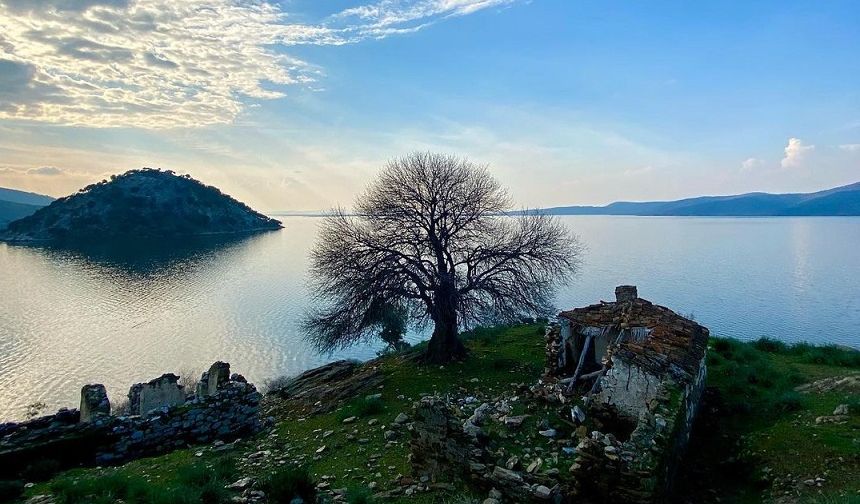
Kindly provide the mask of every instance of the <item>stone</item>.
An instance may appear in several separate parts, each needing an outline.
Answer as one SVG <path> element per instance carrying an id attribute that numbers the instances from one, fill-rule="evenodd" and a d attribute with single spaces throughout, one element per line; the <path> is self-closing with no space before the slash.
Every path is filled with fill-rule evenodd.
<path id="1" fill-rule="evenodd" d="M 552 496 L 552 491 L 547 487 L 543 485 L 539 485 L 534 488 L 533 493 L 536 498 L 543 500 L 547 500 Z"/>
<path id="2" fill-rule="evenodd" d="M 616 301 L 620 303 L 632 301 L 638 298 L 637 287 L 632 285 L 620 285 L 615 288 Z"/>
<path id="3" fill-rule="evenodd" d="M 539 434 L 545 437 L 550 438 L 555 438 L 557 434 L 557 430 L 551 428 L 549 429 L 539 431 Z"/>
<path id="4" fill-rule="evenodd" d="M 409 421 L 409 417 L 405 413 L 401 412 L 395 418 L 393 422 L 396 424 L 401 425 L 406 423 Z"/>
<path id="5" fill-rule="evenodd" d="M 845 416 L 849 414 L 849 405 L 847 404 L 840 404 L 834 409 L 833 414 L 835 416 Z"/>
<path id="6" fill-rule="evenodd" d="M 357 417 L 355 416 L 351 416 L 346 418 L 341 422 L 344 424 L 349 424 L 354 423 L 357 419 Z"/>
<path id="7" fill-rule="evenodd" d="M 232 483 L 225 486 L 225 488 L 233 490 L 243 490 L 251 485 L 252 481 L 251 477 L 244 477 Z"/>
<path id="8" fill-rule="evenodd" d="M 504 482 L 522 484 L 523 480 L 522 476 L 517 472 L 500 467 L 496 466 L 493 471 L 492 475 L 494 479 Z"/>
<path id="9" fill-rule="evenodd" d="M 105 387 L 101 384 L 91 384 L 82 387 L 81 392 L 80 415 L 80 423 L 90 422 L 101 416 L 106 416 L 110 415 L 110 404 Z"/>
<path id="10" fill-rule="evenodd" d="M 522 426 L 522 425 L 525 420 L 530 415 L 521 415 L 517 416 L 506 416 L 504 420 L 505 426 L 511 428 L 516 429 Z"/>
<path id="11" fill-rule="evenodd" d="M 230 364 L 219 361 L 212 364 L 207 373 L 207 387 L 205 395 L 210 396 L 216 394 L 223 385 L 229 381 L 230 375 Z"/>
<path id="12" fill-rule="evenodd" d="M 129 400 L 129 413 L 133 415 L 141 415 L 153 410 L 185 403 L 185 394 L 182 386 L 178 384 L 179 376 L 169 373 L 145 383 L 140 383 L 133 385 L 130 389 L 128 394 Z"/>
<path id="13" fill-rule="evenodd" d="M 571 410 L 571 417 L 573 421 L 579 425 L 583 423 L 586 419 L 586 415 L 584 411 L 576 404 Z"/>
<path id="14" fill-rule="evenodd" d="M 481 426 L 489 415 L 491 408 L 488 403 L 484 403 L 477 407 L 474 411 L 469 420 L 472 423 L 477 426 Z"/>

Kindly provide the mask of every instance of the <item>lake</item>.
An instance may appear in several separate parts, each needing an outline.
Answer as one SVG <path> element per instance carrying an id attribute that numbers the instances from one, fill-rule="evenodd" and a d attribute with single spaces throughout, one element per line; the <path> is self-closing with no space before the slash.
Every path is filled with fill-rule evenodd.
<path id="1" fill-rule="evenodd" d="M 23 418 L 27 405 L 42 400 L 51 412 L 62 406 L 77 407 L 81 385 L 104 382 L 112 399 L 123 397 L 132 383 L 149 380 L 167 371 L 198 374 L 216 360 L 230 361 L 232 369 L 258 384 L 271 377 L 294 374 L 339 357 L 372 358 L 382 346 L 375 342 L 332 355 L 321 355 L 303 341 L 297 325 L 308 303 L 306 269 L 319 218 L 285 217 L 283 230 L 234 240 L 208 240 L 172 248 L 131 246 L 74 250 L 0 245 L 0 419 Z M 612 298 L 616 284 L 637 284 L 640 296 L 693 317 L 717 335 L 748 339 L 769 336 L 790 342 L 803 341 L 860 346 L 860 218 L 719 218 L 571 216 L 560 219 L 578 234 L 588 248 L 580 274 L 559 291 L 558 308 L 569 308 Z"/>

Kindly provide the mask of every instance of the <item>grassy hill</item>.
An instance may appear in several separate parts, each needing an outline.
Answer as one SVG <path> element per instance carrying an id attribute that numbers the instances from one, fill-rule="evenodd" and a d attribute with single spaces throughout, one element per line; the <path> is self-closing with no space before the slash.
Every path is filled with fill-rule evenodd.
<path id="1" fill-rule="evenodd" d="M 179 176 L 168 170 L 142 169 L 130 171 L 84 188 L 73 195 L 58 199 L 31 215 L 10 223 L 0 239 L 24 242 L 33 241 L 100 240 L 119 238 L 146 238 L 238 233 L 281 228 L 280 222 L 257 212 L 214 187 L 205 185 L 187 176 Z"/>

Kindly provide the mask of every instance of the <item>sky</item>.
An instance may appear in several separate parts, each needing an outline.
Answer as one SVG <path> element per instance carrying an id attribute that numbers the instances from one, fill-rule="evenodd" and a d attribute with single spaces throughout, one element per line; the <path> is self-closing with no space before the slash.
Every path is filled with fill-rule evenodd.
<path id="1" fill-rule="evenodd" d="M 484 165 L 508 188 L 518 208 L 665 199 L 756 191 L 807 192 L 860 181 L 860 1 L 777 1 L 447 0 L 0 0 L 0 186 L 61 196 L 114 173 L 147 166 L 187 173 L 264 211 L 325 209 L 335 205 L 348 206 L 388 160 L 417 150 L 454 153 Z"/>

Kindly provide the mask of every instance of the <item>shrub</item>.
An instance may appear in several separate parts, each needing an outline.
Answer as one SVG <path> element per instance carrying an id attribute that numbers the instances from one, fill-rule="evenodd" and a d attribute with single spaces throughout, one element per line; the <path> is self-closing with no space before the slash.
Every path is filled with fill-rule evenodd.
<path id="1" fill-rule="evenodd" d="M 761 351 L 772 353 L 783 353 L 787 348 L 786 344 L 778 340 L 772 338 L 766 337 L 761 337 L 753 343 L 754 348 Z"/>
<path id="2" fill-rule="evenodd" d="M 782 394 L 775 402 L 775 406 L 779 411 L 786 412 L 792 412 L 801 410 L 803 407 L 800 394 L 794 391 L 790 391 Z"/>
<path id="3" fill-rule="evenodd" d="M 306 468 L 283 468 L 272 474 L 262 481 L 262 487 L 268 496 L 271 503 L 278 504 L 288 504 L 296 497 L 300 497 L 306 502 L 315 502 L 316 494 L 316 487 L 314 482 Z"/>
<path id="4" fill-rule="evenodd" d="M 366 417 L 376 415 L 384 412 L 385 408 L 381 399 L 375 398 L 361 398 L 352 401 L 340 410 L 338 414 L 338 419 L 342 420 L 346 418 L 354 416 L 359 417 Z"/>

